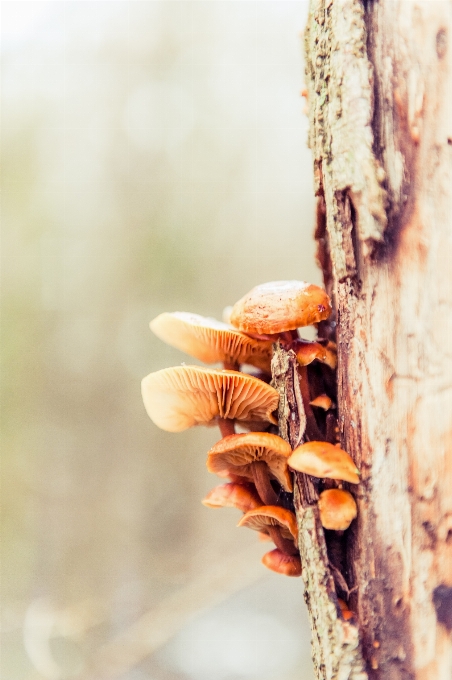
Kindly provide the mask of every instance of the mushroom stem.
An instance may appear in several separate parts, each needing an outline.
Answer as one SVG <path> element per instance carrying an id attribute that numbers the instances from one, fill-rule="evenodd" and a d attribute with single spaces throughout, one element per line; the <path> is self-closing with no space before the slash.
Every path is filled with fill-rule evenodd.
<path id="1" fill-rule="evenodd" d="M 239 371 L 240 369 L 240 365 L 236 362 L 225 362 L 227 361 L 223 362 L 223 366 L 225 370 L 230 370 Z"/>
<path id="2" fill-rule="evenodd" d="M 325 440 L 332 444 L 336 444 L 336 432 L 335 434 L 336 419 L 333 413 L 328 413 L 326 417 L 326 431 Z"/>
<path id="3" fill-rule="evenodd" d="M 281 332 L 280 339 L 281 341 L 289 345 L 290 345 L 294 342 L 293 341 L 298 339 L 298 332 L 296 331 L 286 331 L 282 333 Z M 296 335 L 293 334 L 295 333 Z"/>
<path id="4" fill-rule="evenodd" d="M 273 542 L 275 543 L 276 547 L 286 554 L 289 555 L 298 555 L 298 550 L 292 541 L 288 539 L 283 538 L 280 531 L 279 527 L 275 526 L 268 526 L 268 532 Z"/>
<path id="5" fill-rule="evenodd" d="M 278 497 L 271 485 L 267 464 L 263 461 L 257 461 L 252 464 L 252 469 L 254 482 L 259 495 L 262 501 L 266 505 L 278 505 Z"/>
<path id="6" fill-rule="evenodd" d="M 300 387 L 306 418 L 306 434 L 311 441 L 321 440 L 322 436 L 318 426 L 310 403 L 311 399 L 310 395 L 307 366 L 299 366 L 300 378 Z"/>
<path id="7" fill-rule="evenodd" d="M 235 434 L 234 420 L 228 419 L 218 418 L 218 424 L 221 434 L 223 438 L 227 436 Z"/>

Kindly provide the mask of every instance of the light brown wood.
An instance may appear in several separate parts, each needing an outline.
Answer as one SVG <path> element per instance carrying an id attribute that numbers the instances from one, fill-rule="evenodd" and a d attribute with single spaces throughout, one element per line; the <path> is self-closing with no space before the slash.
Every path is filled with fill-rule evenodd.
<path id="1" fill-rule="evenodd" d="M 338 370 L 341 443 L 361 468 L 363 481 L 357 493 L 359 515 L 348 536 L 347 559 L 352 610 L 357 612 L 364 656 L 371 680 L 450 680 L 452 676 L 452 415 L 452 41 L 451 3 L 443 1 L 385 0 L 367 3 L 366 14 L 360 14 L 357 2 L 312 1 L 306 38 L 311 135 L 319 194 L 325 202 L 328 248 L 322 247 L 323 261 L 330 250 L 338 326 Z M 378 211 L 374 214 L 381 238 L 372 239 L 359 225 L 363 204 L 330 167 L 335 137 L 341 128 L 350 141 L 350 113 L 361 84 L 355 79 L 354 90 L 333 73 L 339 58 L 332 53 L 348 29 L 353 34 L 367 28 L 367 58 L 362 48 L 351 57 L 350 70 L 361 75 L 366 58 L 370 59 L 371 90 L 363 86 L 361 106 L 372 106 L 357 122 L 357 139 L 366 141 L 347 162 L 356 162 L 366 178 L 366 168 L 374 168 L 375 175 L 366 186 L 386 209 L 387 225 Z M 325 60 L 334 82 L 319 85 L 314 66 L 320 67 Z M 354 24 L 337 29 L 339 4 Z M 321 61 L 313 35 L 323 38 Z M 348 143 L 346 137 L 337 151 L 344 153 Z M 325 30 L 333 42 L 325 41 Z"/>

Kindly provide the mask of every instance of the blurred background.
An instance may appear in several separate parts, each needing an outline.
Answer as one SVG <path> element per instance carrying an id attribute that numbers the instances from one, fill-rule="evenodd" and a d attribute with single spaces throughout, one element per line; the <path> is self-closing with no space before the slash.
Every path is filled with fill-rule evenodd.
<path id="1" fill-rule="evenodd" d="M 314 263 L 312 170 L 302 98 L 303 70 L 301 38 L 308 6 L 302 1 L 118 1 L 100 2 L 2 2 L 2 47 L 2 381 L 2 634 L 1 679 L 6 680 L 258 680 L 308 680 L 312 677 L 309 633 L 300 579 L 289 579 L 266 571 L 259 559 L 270 548 L 247 529 L 236 529 L 238 510 L 207 510 L 199 501 L 218 481 L 205 471 L 205 454 L 220 437 L 216 429 L 198 429 L 175 435 L 159 431 L 147 417 L 140 396 L 140 379 L 149 372 L 191 360 L 152 337 L 147 323 L 161 311 L 190 311 L 221 318 L 222 310 L 259 282 L 295 278 L 321 282 Z"/>

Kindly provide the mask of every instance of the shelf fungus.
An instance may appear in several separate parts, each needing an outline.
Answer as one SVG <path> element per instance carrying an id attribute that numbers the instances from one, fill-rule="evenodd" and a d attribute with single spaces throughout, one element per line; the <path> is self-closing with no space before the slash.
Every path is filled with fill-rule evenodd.
<path id="1" fill-rule="evenodd" d="M 217 474 L 237 475 L 241 477 L 253 480 L 260 497 L 265 505 L 275 505 L 278 501 L 278 496 L 271 484 L 271 479 L 275 479 L 284 490 L 289 492 L 293 490 L 291 475 L 288 469 L 287 462 L 292 451 L 290 445 L 278 435 L 262 432 L 252 432 L 243 434 L 237 434 L 225 437 L 212 447 L 208 453 L 207 462 L 207 469 L 211 472 Z"/>
<path id="2" fill-rule="evenodd" d="M 239 509 L 244 513 L 262 506 L 262 502 L 253 485 L 244 483 L 227 483 L 222 485 L 217 486 L 210 491 L 202 501 L 202 504 L 207 507 L 216 509 L 226 507 L 231 507 Z"/>
<path id="3" fill-rule="evenodd" d="M 323 527 L 330 530 L 343 531 L 348 528 L 357 515 L 357 509 L 355 501 L 352 495 L 347 491 L 339 489 L 329 489 L 324 491 L 320 494 L 318 504 L 321 522 Z"/>
<path id="4" fill-rule="evenodd" d="M 274 335 L 294 330 L 300 327 L 308 326 L 328 318 L 331 312 L 331 305 L 330 300 L 325 290 L 315 285 L 300 281 L 277 281 L 259 285 L 254 288 L 234 305 L 230 316 L 231 324 L 239 330 L 246 333 Z"/>
<path id="5" fill-rule="evenodd" d="M 359 471 L 349 454 L 337 446 L 327 442 L 317 441 L 311 441 L 296 448 L 289 459 L 288 463 L 291 468 L 297 471 L 319 478 L 326 478 L 346 481 L 354 484 L 358 484 L 360 480 L 359 475 Z"/>
<path id="6" fill-rule="evenodd" d="M 267 567 L 267 568 L 277 573 L 292 577 L 296 577 L 301 576 L 302 570 L 300 557 L 296 555 L 288 555 L 277 548 L 263 555 L 261 562 Z"/>
<path id="7" fill-rule="evenodd" d="M 156 336 L 168 344 L 207 364 L 222 362 L 226 369 L 238 370 L 241 364 L 249 364 L 269 373 L 272 351 L 272 342 L 268 340 L 258 340 L 244 334 L 225 323 L 196 314 L 184 312 L 174 312 L 172 313 L 162 313 L 150 322 L 150 327 Z"/>
<path id="8" fill-rule="evenodd" d="M 277 506 L 261 506 L 261 507 L 250 511 L 245 514 L 240 521 L 237 526 L 240 527 L 244 526 L 259 532 L 268 533 L 278 549 L 288 555 L 298 555 L 298 549 L 297 543 L 298 539 L 298 532 L 296 518 L 294 513 L 284 508 Z"/>
<path id="9" fill-rule="evenodd" d="M 147 375 L 142 382 L 142 394 L 146 411 L 155 424 L 162 429 L 171 432 L 179 432 L 197 425 L 219 425 L 222 434 L 234 434 L 234 421 L 264 421 L 275 424 L 277 422 L 273 414 L 278 404 L 278 394 L 276 390 L 261 380 L 236 371 L 209 369 L 197 366 L 179 366 L 161 370 Z"/>

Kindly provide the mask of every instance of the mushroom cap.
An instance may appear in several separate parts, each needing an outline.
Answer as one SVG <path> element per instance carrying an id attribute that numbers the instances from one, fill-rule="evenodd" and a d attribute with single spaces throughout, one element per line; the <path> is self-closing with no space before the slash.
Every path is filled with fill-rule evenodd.
<path id="1" fill-rule="evenodd" d="M 174 312 L 172 313 L 162 313 L 150 322 L 150 327 L 156 336 L 168 344 L 206 363 L 224 362 L 241 364 L 247 363 L 269 372 L 272 354 L 272 342 L 253 339 L 222 322 L 196 314 L 184 312 Z"/>
<path id="2" fill-rule="evenodd" d="M 348 606 L 344 601 L 339 598 L 338 599 L 338 603 L 341 611 L 341 615 L 344 620 L 347 621 L 353 618 L 354 616 L 354 612 L 350 610 L 349 610 Z"/>
<path id="3" fill-rule="evenodd" d="M 336 530 L 346 530 L 357 515 L 357 507 L 353 496 L 347 491 L 339 489 L 329 489 L 324 491 L 320 494 L 318 503 L 320 518 L 322 525 L 325 529 Z"/>
<path id="4" fill-rule="evenodd" d="M 186 365 L 164 369 L 150 374 L 142 380 L 142 394 L 145 407 L 149 416 L 158 427 L 169 432 L 179 432 L 196 425 L 214 425 L 217 418 L 236 419 L 241 421 L 264 420 L 277 424 L 272 412 L 278 407 L 279 394 L 275 389 L 260 380 L 237 371 L 212 369 Z"/>
<path id="5" fill-rule="evenodd" d="M 240 527 L 244 526 L 259 532 L 267 533 L 269 526 L 279 527 L 282 537 L 293 541 L 297 547 L 298 537 L 298 529 L 295 514 L 289 510 L 278 506 L 261 506 L 261 507 L 251 510 L 244 515 L 237 526 Z"/>
<path id="6" fill-rule="evenodd" d="M 325 394 L 321 394 L 309 403 L 312 404 L 310 405 L 324 409 L 325 411 L 329 410 L 332 406 L 333 403 L 329 396 Z"/>
<path id="7" fill-rule="evenodd" d="M 299 556 L 287 555 L 277 548 L 267 553 L 262 557 L 261 561 L 268 569 L 284 575 L 294 577 L 301 576 L 302 571 L 301 566 L 301 560 Z"/>
<path id="8" fill-rule="evenodd" d="M 262 503 L 255 489 L 252 484 L 228 483 L 216 487 L 210 491 L 202 501 L 203 505 L 210 508 L 235 507 L 245 513 L 253 509 L 260 507 Z"/>
<path id="9" fill-rule="evenodd" d="M 224 438 L 214 445 L 208 453 L 207 462 L 207 468 L 210 472 L 221 475 L 225 473 L 237 475 L 244 478 L 253 479 L 252 466 L 254 462 L 263 461 L 267 463 L 270 475 L 276 479 L 286 491 L 292 491 L 293 485 L 287 462 L 292 451 L 290 446 L 287 442 L 277 435 L 264 432 L 249 432 L 249 433 L 230 435 Z"/>
<path id="10" fill-rule="evenodd" d="M 279 281 L 262 284 L 257 286 L 235 304 L 231 313 L 231 324 L 244 333 L 275 334 L 280 333 L 316 323 L 327 318 L 331 312 L 330 300 L 326 292 L 318 286 L 301 281 Z"/>
<path id="11" fill-rule="evenodd" d="M 302 366 L 306 366 L 316 360 L 329 366 L 334 369 L 337 363 L 337 354 L 331 349 L 320 344 L 322 343 L 300 339 L 297 343 L 295 350 L 299 364 Z"/>
<path id="12" fill-rule="evenodd" d="M 356 484 L 359 484 L 359 471 L 349 454 L 337 446 L 326 442 L 312 441 L 304 444 L 296 448 L 289 459 L 288 463 L 291 468 L 297 471 L 320 478 L 329 478 L 341 480 Z"/>

